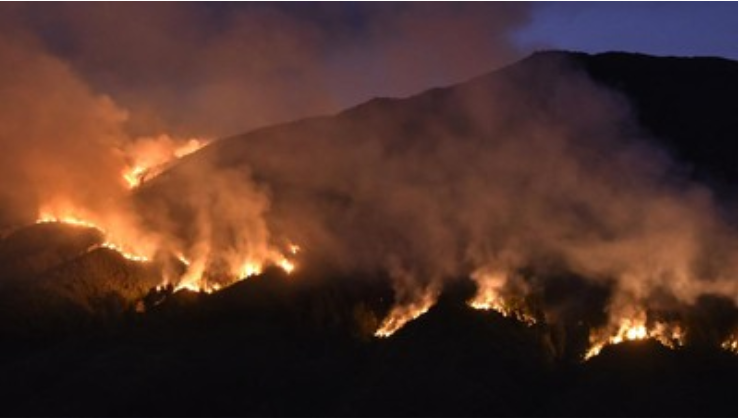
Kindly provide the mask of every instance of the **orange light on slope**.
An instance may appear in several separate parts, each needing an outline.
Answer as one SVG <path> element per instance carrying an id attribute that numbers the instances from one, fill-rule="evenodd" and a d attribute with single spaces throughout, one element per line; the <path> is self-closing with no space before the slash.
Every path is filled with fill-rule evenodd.
<path id="1" fill-rule="evenodd" d="M 613 334 L 609 335 L 604 334 L 602 330 L 592 333 L 590 339 L 591 345 L 585 354 L 584 359 L 588 360 L 598 355 L 606 345 L 615 345 L 630 341 L 639 341 L 648 339 L 652 339 L 669 348 L 674 349 L 684 344 L 685 335 L 683 329 L 678 325 L 661 322 L 657 322 L 649 328 L 646 323 L 646 315 L 641 314 L 634 318 L 625 318 L 620 320 L 618 328 Z"/>

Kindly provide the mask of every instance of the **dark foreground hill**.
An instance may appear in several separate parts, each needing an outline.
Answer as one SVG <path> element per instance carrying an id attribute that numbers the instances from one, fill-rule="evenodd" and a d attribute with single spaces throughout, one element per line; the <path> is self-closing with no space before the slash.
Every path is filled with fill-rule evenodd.
<path id="1" fill-rule="evenodd" d="M 434 308 L 387 340 L 371 336 L 394 301 L 392 289 L 385 277 L 358 277 L 305 266 L 289 277 L 275 269 L 210 295 L 152 289 L 160 282 L 158 263 L 139 265 L 105 249 L 89 250 L 102 239 L 94 231 L 38 224 L 0 238 L 0 386 L 2 415 L 105 416 L 267 416 L 271 415 L 430 416 L 737 416 L 736 355 L 709 344 L 693 344 L 675 351 L 649 341 L 609 347 L 589 362 L 579 361 L 587 340 L 587 323 L 527 326 L 494 313 L 474 311 L 464 303 L 474 290 L 464 277 L 448 287 Z M 280 178 L 280 159 L 262 154 L 264 143 L 284 141 L 288 151 L 311 153 L 309 141 L 329 132 L 350 141 L 373 135 L 423 137 L 431 123 L 465 129 L 465 112 L 454 112 L 460 96 L 505 92 L 508 85 L 524 86 L 531 95 L 501 111 L 511 118 L 536 117 L 526 112 L 532 102 L 546 101 L 552 94 L 552 69 L 566 65 L 619 92 L 631 103 L 640 132 L 677 158 L 682 175 L 709 185 L 732 215 L 736 204 L 734 166 L 736 62 L 709 58 L 660 58 L 627 54 L 542 53 L 502 70 L 448 89 L 436 89 L 405 100 L 377 99 L 333 117 L 309 119 L 219 141 L 143 188 L 142 201 L 162 193 L 192 163 L 205 158 L 225 167 L 248 162 L 257 177 L 271 180 L 276 196 L 292 191 L 312 166 L 296 167 L 297 176 Z M 730 301 L 708 301 L 694 328 L 736 327 L 736 306 Z M 584 306 L 601 306 L 598 292 L 563 286 L 563 293 L 575 294 Z M 341 190 L 312 190 L 342 202 Z M 306 147 L 295 149 L 294 136 L 305 137 Z M 438 114 L 451 115 L 446 121 L 434 120 Z"/>
<path id="2" fill-rule="evenodd" d="M 125 317 L 115 326 L 106 323 L 40 346 L 28 341 L 3 341 L 0 380 L 4 398 L 4 415 L 203 416 L 223 415 L 362 416 L 731 416 L 736 413 L 736 355 L 715 348 L 670 350 L 649 341 L 608 348 L 601 355 L 585 363 L 560 359 L 551 348 L 550 331 L 545 325 L 530 327 L 495 314 L 472 310 L 458 297 L 447 297 L 425 315 L 388 339 L 376 339 L 362 332 L 358 324 L 372 319 L 372 307 L 361 304 L 374 289 L 357 289 L 349 278 L 335 278 L 333 283 L 297 285 L 278 271 L 243 282 L 214 295 L 176 294 L 146 313 Z"/>

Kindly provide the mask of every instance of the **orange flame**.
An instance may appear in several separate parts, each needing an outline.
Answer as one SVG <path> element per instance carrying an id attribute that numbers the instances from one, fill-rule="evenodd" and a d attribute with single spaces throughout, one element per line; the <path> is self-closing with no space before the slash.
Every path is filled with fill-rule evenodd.
<path id="1" fill-rule="evenodd" d="M 103 233 L 104 233 L 104 230 L 94 223 L 83 219 L 72 216 L 57 217 L 49 213 L 42 213 L 36 221 L 36 224 L 53 223 L 60 223 L 68 225 L 81 227 L 95 229 Z"/>
<path id="2" fill-rule="evenodd" d="M 148 170 L 146 167 L 140 166 L 134 166 L 125 169 L 123 173 L 123 177 L 129 189 L 132 189 L 140 186 L 143 182 Z"/>
<path id="3" fill-rule="evenodd" d="M 120 246 L 111 242 L 107 241 L 100 245 L 101 248 L 106 248 L 114 251 L 118 253 L 125 258 L 132 261 L 139 262 L 146 262 L 150 261 L 149 257 L 133 253 L 126 250 Z"/>
<path id="4" fill-rule="evenodd" d="M 495 311 L 505 317 L 513 318 L 528 325 L 535 325 L 536 319 L 529 311 L 522 302 L 517 301 L 512 298 L 508 298 L 504 297 L 504 287 L 508 281 L 503 273 L 487 269 L 481 270 L 472 273 L 472 278 L 477 283 L 478 289 L 476 295 L 467 304 L 474 309 L 481 310 L 490 310 Z M 525 292 L 520 289 L 520 293 Z"/>
<path id="5" fill-rule="evenodd" d="M 95 222 L 73 215 L 56 216 L 49 211 L 43 211 L 36 221 L 37 224 L 52 223 L 56 223 L 79 227 L 94 229 L 101 233 L 105 237 L 105 241 L 99 245 L 95 246 L 91 250 L 99 248 L 106 248 L 115 251 L 125 258 L 132 261 L 139 262 L 149 262 L 150 258 L 142 254 L 131 251 L 127 246 L 114 242 L 110 237 L 110 233 Z"/>
<path id="6" fill-rule="evenodd" d="M 172 161 L 182 158 L 197 151 L 207 145 L 211 141 L 203 139 L 193 138 L 185 141 L 174 139 L 166 135 L 160 135 L 159 137 L 149 138 L 141 138 L 123 152 L 132 163 L 123 170 L 122 175 L 125 184 L 130 190 L 141 186 L 145 182 L 161 174 Z"/>
<path id="7" fill-rule="evenodd" d="M 252 256 L 239 263 L 234 267 L 230 277 L 222 277 L 218 282 L 214 282 L 205 278 L 205 268 L 208 258 L 207 250 L 204 255 L 192 261 L 181 253 L 177 253 L 176 257 L 187 267 L 186 271 L 175 286 L 174 291 L 185 289 L 196 292 L 212 293 L 237 282 L 242 281 L 262 273 L 265 265 L 274 265 L 280 268 L 288 274 L 291 274 L 296 268 L 295 262 L 277 253 L 269 253 L 261 262 L 257 258 Z"/>
<path id="8" fill-rule="evenodd" d="M 391 336 L 409 322 L 416 319 L 427 312 L 435 303 L 437 296 L 435 291 L 430 289 L 425 291 L 422 295 L 410 303 L 406 304 L 398 305 L 394 307 L 374 334 L 375 337 L 386 338 Z"/>
<path id="9" fill-rule="evenodd" d="M 728 351 L 732 352 L 737 355 L 737 347 L 738 349 L 737 341 L 737 337 L 736 335 L 732 335 L 725 340 L 721 343 L 721 348 Z"/>
<path id="10" fill-rule="evenodd" d="M 278 262 L 277 265 L 281 268 L 288 274 L 292 273 L 293 272 L 295 268 L 295 264 L 286 258 L 284 258 Z"/>
<path id="11" fill-rule="evenodd" d="M 684 344 L 685 336 L 685 332 L 679 325 L 662 322 L 656 322 L 651 326 L 647 326 L 646 315 L 640 311 L 637 315 L 631 318 L 624 318 L 619 321 L 616 331 L 609 335 L 608 331 L 609 327 L 591 333 L 590 340 L 591 346 L 584 355 L 584 359 L 588 360 L 598 355 L 605 346 L 619 344 L 628 341 L 636 341 L 652 339 L 669 348 L 676 349 Z"/>
<path id="12" fill-rule="evenodd" d="M 497 312 L 503 316 L 509 318 L 513 318 L 530 326 L 536 324 L 536 318 L 523 308 L 519 307 L 512 303 L 507 302 L 506 300 L 491 289 L 480 292 L 472 299 L 467 304 L 474 309 L 487 311 L 492 310 Z"/>

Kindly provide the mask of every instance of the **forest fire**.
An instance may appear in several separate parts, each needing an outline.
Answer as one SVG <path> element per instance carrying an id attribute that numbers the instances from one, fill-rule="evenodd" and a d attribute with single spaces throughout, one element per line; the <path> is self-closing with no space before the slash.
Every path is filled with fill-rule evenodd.
<path id="1" fill-rule="evenodd" d="M 287 274 L 289 274 L 293 272 L 295 268 L 295 264 L 286 258 L 284 258 L 277 263 L 279 267 L 283 269 Z"/>
<path id="2" fill-rule="evenodd" d="M 209 276 L 207 269 L 208 260 L 207 257 L 196 258 L 194 261 L 180 253 L 175 256 L 186 268 L 185 272 L 174 287 L 175 292 L 183 289 L 196 292 L 212 293 L 233 284 L 261 274 L 264 270 L 264 266 L 269 265 L 273 265 L 283 270 L 286 274 L 290 275 L 296 268 L 295 262 L 284 256 L 271 255 L 271 256 L 262 261 L 258 261 L 252 256 L 237 266 L 228 277 L 217 277 L 212 280 Z"/>
<path id="3" fill-rule="evenodd" d="M 488 291 L 478 293 L 473 299 L 468 302 L 468 305 L 474 309 L 486 311 L 496 311 L 504 317 L 515 319 L 530 326 L 536 324 L 536 318 L 527 311 L 521 304 L 511 303 L 507 301 L 502 297 L 492 290 L 488 289 Z"/>
<path id="4" fill-rule="evenodd" d="M 238 277 L 244 279 L 253 276 L 261 274 L 262 270 L 262 266 L 255 262 L 245 262 L 240 269 L 240 273 Z"/>
<path id="5" fill-rule="evenodd" d="M 737 337 L 736 335 L 732 335 L 726 339 L 721 343 L 721 348 L 725 350 L 729 351 L 735 354 L 737 354 L 738 343 L 737 342 Z"/>
<path id="6" fill-rule="evenodd" d="M 437 296 L 434 291 L 427 290 L 417 299 L 407 304 L 403 304 L 395 306 L 388 315 L 374 334 L 375 337 L 386 338 L 391 336 L 409 322 L 414 320 L 424 314 L 432 307 L 436 300 Z"/>
<path id="7" fill-rule="evenodd" d="M 537 319 L 531 314 L 522 297 L 518 296 L 507 296 L 508 294 L 515 295 L 526 295 L 526 287 L 524 282 L 515 278 L 509 281 L 505 274 L 494 269 L 480 269 L 472 274 L 473 280 L 477 283 L 478 289 L 476 294 L 472 299 L 468 301 L 468 305 L 474 309 L 488 311 L 495 311 L 507 318 L 513 318 L 528 325 L 534 325 Z M 513 287 L 508 290 L 507 286 Z"/>
<path id="8" fill-rule="evenodd" d="M 134 166 L 123 171 L 123 177 L 129 189 L 133 189 L 141 185 L 143 182 L 148 170 L 146 167 L 140 166 Z"/>
<path id="9" fill-rule="evenodd" d="M 132 189 L 138 188 L 145 182 L 159 175 L 174 161 L 180 159 L 197 151 L 207 145 L 210 141 L 205 139 L 193 138 L 184 141 L 174 139 L 165 134 L 157 137 L 139 139 L 123 151 L 130 163 L 122 172 L 122 177 L 127 188 Z"/>
<path id="10" fill-rule="evenodd" d="M 55 223 L 68 225 L 78 227 L 93 229 L 99 232 L 105 238 L 104 242 L 90 249 L 105 248 L 116 252 L 126 259 L 131 261 L 140 262 L 147 262 L 151 259 L 144 255 L 136 253 L 130 250 L 125 246 L 117 243 L 111 240 L 109 234 L 106 229 L 100 226 L 96 223 L 76 216 L 62 216 L 58 217 L 44 211 L 35 222 L 38 224 Z"/>
<path id="11" fill-rule="evenodd" d="M 150 261 L 149 257 L 137 254 L 127 251 L 120 246 L 112 242 L 107 241 L 100 245 L 101 248 L 106 248 L 114 251 L 118 253 L 125 258 L 131 261 L 140 262 L 146 262 Z"/>
<path id="12" fill-rule="evenodd" d="M 656 322 L 650 326 L 647 324 L 646 315 L 642 313 L 632 318 L 625 318 L 619 321 L 618 326 L 615 332 L 609 334 L 610 327 L 591 332 L 590 339 L 590 346 L 584 356 L 584 360 L 588 360 L 598 355 L 606 345 L 615 345 L 630 341 L 639 341 L 648 339 L 652 339 L 669 348 L 675 349 L 685 344 L 685 333 L 683 328 L 677 324 L 662 322 Z"/>
<path id="13" fill-rule="evenodd" d="M 89 221 L 72 216 L 57 217 L 53 215 L 46 213 L 42 213 L 36 221 L 37 224 L 52 223 L 59 223 L 68 225 L 81 227 L 95 229 L 101 232 L 105 232 L 94 223 Z"/>

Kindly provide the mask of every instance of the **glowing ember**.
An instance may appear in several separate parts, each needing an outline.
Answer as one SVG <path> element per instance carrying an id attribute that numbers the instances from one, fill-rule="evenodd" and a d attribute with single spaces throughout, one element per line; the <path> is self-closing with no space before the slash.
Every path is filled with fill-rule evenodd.
<path id="1" fill-rule="evenodd" d="M 721 343 L 721 348 L 725 350 L 730 351 L 736 354 L 737 352 L 737 339 L 736 335 L 733 335 L 728 338 Z"/>
<path id="2" fill-rule="evenodd" d="M 648 339 L 652 339 L 671 349 L 675 349 L 683 345 L 685 336 L 683 329 L 675 324 L 670 324 L 662 322 L 656 322 L 653 326 L 648 327 L 646 321 L 646 315 L 642 313 L 634 318 L 625 318 L 620 321 L 616 332 L 611 335 L 607 335 L 602 330 L 597 332 L 591 333 L 590 339 L 591 345 L 583 358 L 587 360 L 599 354 L 606 345 L 614 345 L 629 341 L 638 341 Z"/>
<path id="3" fill-rule="evenodd" d="M 289 244 L 288 247 L 289 252 L 294 255 L 296 255 L 301 249 L 301 247 L 299 245 L 295 244 Z"/>
<path id="4" fill-rule="evenodd" d="M 295 267 L 294 263 L 293 263 L 289 260 L 287 258 L 283 258 L 280 262 L 278 262 L 279 267 L 281 268 L 288 274 L 292 273 L 294 271 Z"/>

